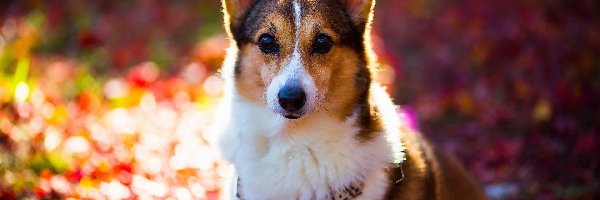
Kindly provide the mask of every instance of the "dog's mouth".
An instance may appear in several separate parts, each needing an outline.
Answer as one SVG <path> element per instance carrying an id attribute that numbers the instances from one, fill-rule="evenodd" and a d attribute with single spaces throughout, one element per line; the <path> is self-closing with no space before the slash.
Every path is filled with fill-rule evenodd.
<path id="1" fill-rule="evenodd" d="M 295 120 L 299 119 L 303 117 L 308 113 L 303 109 L 304 110 L 300 110 L 293 112 L 283 110 L 279 110 L 273 111 L 277 114 L 284 117 L 289 120 Z"/>
<path id="2" fill-rule="evenodd" d="M 288 119 L 299 119 L 301 116 L 302 115 L 292 114 L 284 114 L 283 116 Z"/>
<path id="3" fill-rule="evenodd" d="M 292 112 L 288 111 L 285 110 L 280 107 L 270 106 L 271 105 L 267 106 L 270 108 L 273 113 L 277 115 L 285 118 L 289 120 L 296 120 L 301 118 L 305 116 L 308 112 L 306 112 L 306 109 L 302 109 L 297 111 Z M 276 108 L 273 108 L 274 107 Z"/>

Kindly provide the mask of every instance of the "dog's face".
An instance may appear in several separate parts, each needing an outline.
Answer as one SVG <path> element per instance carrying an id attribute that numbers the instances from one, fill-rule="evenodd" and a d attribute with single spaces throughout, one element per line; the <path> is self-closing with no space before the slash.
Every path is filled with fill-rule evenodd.
<path id="1" fill-rule="evenodd" d="M 260 0 L 250 1 L 224 0 L 226 15 L 226 27 L 231 38 L 235 40 L 238 50 L 235 71 L 235 82 L 239 95 L 247 100 L 267 106 L 274 112 L 290 119 L 297 119 L 312 112 L 324 110 L 342 118 L 348 116 L 361 98 L 366 98 L 364 93 L 370 82 L 370 73 L 368 69 L 364 41 L 373 2 L 369 0 Z"/>

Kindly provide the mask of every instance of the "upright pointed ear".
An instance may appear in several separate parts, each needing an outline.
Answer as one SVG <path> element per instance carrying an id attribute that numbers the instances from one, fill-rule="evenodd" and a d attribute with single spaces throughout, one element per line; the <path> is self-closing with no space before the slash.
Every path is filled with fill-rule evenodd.
<path id="1" fill-rule="evenodd" d="M 373 9 L 375 4 L 375 0 L 340 0 L 341 4 L 345 7 L 353 22 L 361 31 L 367 30 L 372 20 L 373 14 Z"/>
<path id="2" fill-rule="evenodd" d="M 243 16 L 245 15 L 247 10 L 249 9 L 251 5 L 255 0 L 222 0 L 222 4 L 224 15 L 224 21 L 226 30 L 230 37 L 233 37 L 233 33 L 241 26 Z"/>

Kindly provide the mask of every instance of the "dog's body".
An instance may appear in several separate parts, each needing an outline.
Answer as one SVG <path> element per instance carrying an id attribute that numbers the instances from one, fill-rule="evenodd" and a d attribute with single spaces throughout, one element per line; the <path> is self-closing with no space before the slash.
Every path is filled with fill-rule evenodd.
<path id="1" fill-rule="evenodd" d="M 232 199 L 465 199 L 485 199 L 484 195 L 457 162 L 435 151 L 415 134 L 406 131 L 401 127 L 396 108 L 387 94 L 372 78 L 374 63 L 368 40 L 370 22 L 373 4 L 373 0 L 258 0 L 250 1 L 224 0 L 226 28 L 231 39 L 231 45 L 223 69 L 227 89 L 220 113 L 222 125 L 220 143 L 224 158 L 234 163 L 235 171 L 227 196 Z"/>

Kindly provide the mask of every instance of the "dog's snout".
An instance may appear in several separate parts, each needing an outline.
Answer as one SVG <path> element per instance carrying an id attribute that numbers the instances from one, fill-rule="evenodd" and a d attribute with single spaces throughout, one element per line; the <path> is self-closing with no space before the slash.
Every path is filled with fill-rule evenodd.
<path id="1" fill-rule="evenodd" d="M 281 107 L 285 110 L 289 112 L 295 112 L 301 109 L 304 105 L 306 101 L 306 95 L 304 89 L 300 86 L 299 81 L 293 80 L 294 81 L 289 81 L 282 87 L 278 93 L 278 101 Z"/>

